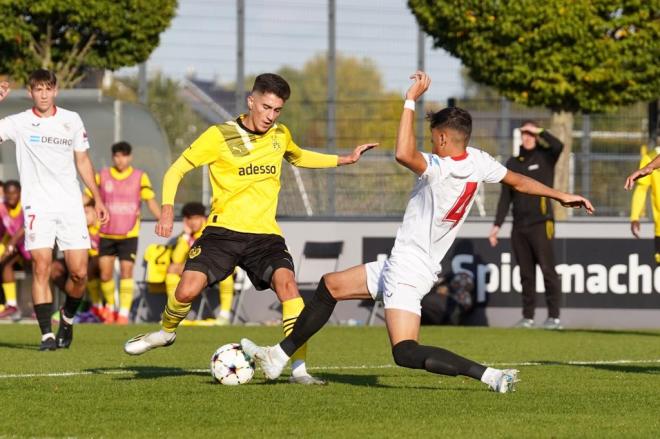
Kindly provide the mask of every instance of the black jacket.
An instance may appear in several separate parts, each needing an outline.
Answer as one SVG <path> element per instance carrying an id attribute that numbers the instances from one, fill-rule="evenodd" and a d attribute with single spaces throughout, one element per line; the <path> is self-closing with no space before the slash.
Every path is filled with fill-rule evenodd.
<path id="1" fill-rule="evenodd" d="M 516 157 L 512 157 L 507 161 L 506 166 L 510 170 L 532 178 L 550 187 L 553 187 L 554 172 L 555 166 L 563 147 L 562 142 L 547 131 L 543 130 L 540 135 L 540 141 L 534 149 L 530 151 L 520 148 L 520 154 Z M 553 219 L 552 205 L 546 198 L 519 193 L 507 185 L 502 184 L 501 194 L 498 203 L 494 224 L 498 226 L 502 225 L 508 212 L 510 204 L 513 203 L 513 226 L 527 226 Z"/>

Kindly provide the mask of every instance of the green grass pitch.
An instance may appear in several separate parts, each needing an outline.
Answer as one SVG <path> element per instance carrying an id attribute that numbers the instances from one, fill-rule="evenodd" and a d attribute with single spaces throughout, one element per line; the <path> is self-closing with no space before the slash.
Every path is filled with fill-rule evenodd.
<path id="1" fill-rule="evenodd" d="M 254 437 L 452 437 L 481 438 L 504 437 L 660 437 L 660 331 L 562 331 L 440 327 L 422 328 L 421 343 L 440 346 L 496 367 L 517 367 L 522 379 L 515 394 L 490 393 L 482 383 L 466 378 L 446 377 L 393 366 L 384 327 L 327 327 L 312 340 L 308 360 L 313 372 L 331 383 L 327 386 L 288 385 L 284 377 L 275 383 L 267 383 L 259 371 L 247 385 L 231 387 L 213 383 L 208 368 L 210 356 L 218 346 L 248 336 L 260 343 L 271 344 L 280 339 L 279 327 L 185 327 L 180 329 L 175 345 L 132 358 L 121 351 L 126 339 L 157 326 L 120 326 L 78 325 L 71 349 L 45 353 L 37 351 L 38 329 L 35 325 L 0 325 L 0 395 L 2 419 L 0 437 Z"/>

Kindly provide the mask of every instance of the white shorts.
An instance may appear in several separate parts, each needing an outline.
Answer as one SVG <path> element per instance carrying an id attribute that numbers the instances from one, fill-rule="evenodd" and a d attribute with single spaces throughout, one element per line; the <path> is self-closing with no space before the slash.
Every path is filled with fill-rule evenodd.
<path id="1" fill-rule="evenodd" d="M 367 289 L 374 300 L 383 300 L 385 309 L 400 309 L 421 315 L 421 300 L 431 289 L 435 281 L 433 276 L 405 268 L 387 259 L 365 264 L 367 276 Z"/>
<path id="2" fill-rule="evenodd" d="M 54 248 L 55 242 L 61 251 L 90 248 L 90 240 L 85 217 L 84 212 L 81 208 L 66 212 L 52 213 L 42 213 L 31 211 L 25 211 L 25 246 L 27 250 L 31 250 L 43 248 Z"/>

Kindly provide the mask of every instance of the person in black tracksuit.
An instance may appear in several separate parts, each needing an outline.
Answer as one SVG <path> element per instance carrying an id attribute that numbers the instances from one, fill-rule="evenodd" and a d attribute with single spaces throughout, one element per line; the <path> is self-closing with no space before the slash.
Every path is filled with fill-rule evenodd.
<path id="1" fill-rule="evenodd" d="M 520 193 L 503 184 L 495 219 L 489 238 L 492 247 L 497 244 L 497 235 L 511 204 L 513 204 L 513 219 L 511 243 L 514 256 L 520 268 L 523 302 L 523 318 L 516 326 L 529 328 L 534 326 L 534 317 L 536 301 L 536 264 L 541 267 L 544 279 L 548 318 L 542 326 L 547 329 L 562 329 L 559 319 L 561 294 L 559 278 L 555 270 L 555 261 L 553 245 L 554 231 L 554 221 L 552 207 L 548 199 Z M 519 155 L 508 160 L 505 166 L 509 169 L 535 179 L 551 187 L 553 183 L 555 165 L 563 149 L 563 143 L 547 131 L 542 129 L 533 121 L 526 121 L 521 125 L 522 143 Z"/>

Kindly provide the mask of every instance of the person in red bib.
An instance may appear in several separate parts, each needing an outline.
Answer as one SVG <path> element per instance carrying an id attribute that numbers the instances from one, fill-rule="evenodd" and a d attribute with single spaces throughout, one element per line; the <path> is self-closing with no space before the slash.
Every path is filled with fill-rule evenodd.
<path id="1" fill-rule="evenodd" d="M 112 167 L 103 168 L 96 176 L 96 181 L 99 186 L 101 197 L 110 212 L 111 219 L 100 228 L 99 262 L 101 291 L 106 303 L 106 307 L 103 316 L 106 323 L 128 324 L 134 287 L 133 270 L 137 252 L 141 202 L 145 201 L 149 209 L 156 219 L 160 219 L 160 209 L 155 200 L 155 194 L 148 176 L 144 171 L 131 166 L 132 158 L 132 148 L 129 143 L 122 141 L 112 145 Z M 119 307 L 117 311 L 114 296 L 115 290 L 114 271 L 115 257 L 120 259 Z"/>

